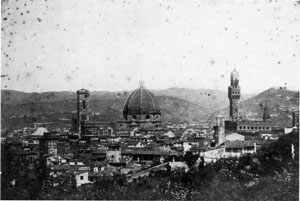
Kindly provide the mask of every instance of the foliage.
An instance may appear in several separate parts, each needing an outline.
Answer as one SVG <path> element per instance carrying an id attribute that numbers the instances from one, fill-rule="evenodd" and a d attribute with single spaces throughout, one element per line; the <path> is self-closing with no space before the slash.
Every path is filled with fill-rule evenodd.
<path id="1" fill-rule="evenodd" d="M 6 144 L 3 144 L 1 152 L 1 169 L 2 173 L 1 178 L 1 199 L 36 199 L 38 193 L 41 187 L 43 180 L 47 174 L 47 169 L 44 164 L 40 164 L 31 169 L 28 168 L 29 164 L 26 162 L 22 162 L 18 160 L 16 156 L 17 150 L 11 147 Z"/>
<path id="2" fill-rule="evenodd" d="M 188 150 L 184 156 L 184 160 L 188 166 L 189 167 L 193 166 L 197 160 L 199 156 L 200 155 L 195 155 L 191 152 L 189 151 Z"/>

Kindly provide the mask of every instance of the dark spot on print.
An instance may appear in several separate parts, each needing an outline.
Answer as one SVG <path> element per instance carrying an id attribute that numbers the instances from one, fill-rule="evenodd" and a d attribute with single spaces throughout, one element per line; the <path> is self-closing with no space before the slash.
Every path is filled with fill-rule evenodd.
<path id="1" fill-rule="evenodd" d="M 69 81 L 73 78 L 72 77 L 68 75 L 66 78 L 67 81 Z"/>

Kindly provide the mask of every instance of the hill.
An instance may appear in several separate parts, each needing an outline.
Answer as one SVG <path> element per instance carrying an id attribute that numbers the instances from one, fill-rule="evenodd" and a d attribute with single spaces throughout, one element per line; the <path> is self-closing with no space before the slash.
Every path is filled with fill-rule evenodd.
<path id="1" fill-rule="evenodd" d="M 7 90 L 2 90 L 1 98 L 2 114 L 1 119 L 2 129 L 17 127 L 21 128 L 34 122 L 47 122 L 59 126 L 70 127 L 70 119 L 76 116 L 76 93 L 67 91 L 61 92 L 29 93 Z M 204 120 L 213 123 L 216 115 L 220 113 L 227 119 L 229 115 L 227 92 L 218 90 L 200 89 L 172 88 L 161 90 L 150 90 L 156 95 L 161 108 L 164 121 L 179 123 L 193 121 L 197 122 Z M 240 104 L 240 114 L 243 118 L 254 119 L 258 119 L 262 118 L 262 110 L 261 105 L 267 103 L 273 124 L 280 126 L 291 126 L 291 111 L 294 109 L 299 109 L 299 92 L 292 91 L 280 88 L 271 88 L 255 96 L 253 94 L 243 95 Z M 122 111 L 125 100 L 132 93 L 128 91 L 111 92 L 103 91 L 92 91 L 90 98 L 90 108 L 92 112 L 92 119 L 97 120 L 115 121 L 122 118 Z"/>
<path id="2" fill-rule="evenodd" d="M 149 90 L 156 96 L 165 96 L 178 98 L 203 106 L 203 107 L 211 110 L 222 109 L 228 106 L 229 103 L 226 91 L 219 90 L 205 89 L 199 89 L 177 88 L 167 88 L 169 89 L 157 90 Z M 57 92 L 29 93 L 11 90 L 1 90 L 1 103 L 8 104 L 22 104 L 26 103 L 47 102 L 51 102 L 62 101 L 72 99 L 76 99 L 76 92 L 66 91 Z M 114 92 L 104 91 L 91 91 L 90 100 L 109 99 L 127 98 L 132 91 L 118 91 Z M 244 94 L 242 98 L 247 99 L 255 95 L 256 94 Z"/>
<path id="3" fill-rule="evenodd" d="M 76 92 L 65 91 L 59 92 L 29 93 L 22 92 L 11 90 L 2 90 L 1 98 L 2 114 L 2 128 L 11 128 L 15 126 L 20 128 L 25 125 L 35 122 L 47 122 L 59 126 L 57 122 L 69 128 L 71 118 L 76 115 Z M 178 123 L 193 121 L 199 121 L 207 118 L 208 114 L 219 110 L 228 105 L 227 93 L 223 91 L 203 89 L 170 88 L 162 90 L 151 90 L 157 98 L 162 111 L 162 116 L 164 120 L 169 122 Z M 119 91 L 115 92 L 103 91 L 91 91 L 90 102 L 90 108 L 93 114 L 93 119 L 98 120 L 114 121 L 118 119 L 122 119 L 122 111 L 125 100 L 130 95 L 131 91 Z M 63 122 L 58 119 L 69 119 Z"/>
<path id="4" fill-rule="evenodd" d="M 35 122 L 43 122 L 49 124 L 50 128 L 51 126 L 66 127 L 69 129 L 72 117 L 76 117 L 76 111 L 77 105 L 75 98 L 67 100 L 58 101 L 54 101 L 54 98 L 50 99 L 52 101 L 46 102 L 41 102 L 21 103 L 23 104 L 15 103 L 9 104 L 5 103 L 1 103 L 2 109 L 1 113 L 2 113 L 1 119 L 2 129 L 7 129 L 22 128 L 25 126 L 30 126 Z M 157 99 L 160 105 L 162 112 L 162 118 L 166 121 L 178 123 L 193 121 L 205 118 L 207 111 L 202 107 L 196 104 L 178 98 L 165 96 L 158 96 Z M 110 99 L 105 96 L 107 98 L 99 99 L 92 98 L 89 102 L 89 106 L 92 113 L 91 118 L 92 120 L 111 121 L 121 120 L 124 103 L 126 99 L 123 97 Z M 53 97 L 58 98 L 58 96 L 53 96 Z"/>

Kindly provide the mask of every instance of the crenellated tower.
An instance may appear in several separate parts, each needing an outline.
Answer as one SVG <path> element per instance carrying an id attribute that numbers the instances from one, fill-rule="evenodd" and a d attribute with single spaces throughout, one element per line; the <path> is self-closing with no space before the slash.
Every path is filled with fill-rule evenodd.
<path id="1" fill-rule="evenodd" d="M 238 120 L 239 116 L 238 111 L 239 107 L 240 93 L 239 79 L 239 75 L 238 70 L 237 72 L 235 68 L 231 73 L 231 82 L 229 87 L 228 88 L 228 96 L 230 103 L 230 107 L 229 111 L 230 121 L 235 122 Z"/>
<path id="2" fill-rule="evenodd" d="M 81 89 L 77 91 L 77 120 L 78 132 L 80 136 L 81 134 L 81 126 L 82 122 L 90 120 L 89 119 L 89 113 L 88 102 L 90 94 L 88 90 L 84 89 Z"/>

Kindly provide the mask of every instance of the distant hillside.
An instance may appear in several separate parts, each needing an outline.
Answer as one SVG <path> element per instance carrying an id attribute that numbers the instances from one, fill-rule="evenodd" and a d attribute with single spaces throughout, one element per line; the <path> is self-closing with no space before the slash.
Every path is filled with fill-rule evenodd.
<path id="1" fill-rule="evenodd" d="M 65 91 L 59 92 L 54 92 L 34 93 L 30 93 L 22 92 L 11 90 L 1 90 L 1 103 L 8 104 L 21 104 L 28 103 L 49 102 L 54 102 L 68 100 L 72 99 L 76 99 L 76 92 Z M 96 92 L 91 92 L 91 95 L 90 100 L 105 99 L 109 99 L 124 98 L 128 96 L 130 92 L 114 92 L 98 91 L 94 91 Z"/>
<path id="2" fill-rule="evenodd" d="M 299 110 L 299 91 L 292 91 L 284 89 L 276 88 L 270 88 L 255 96 L 243 101 L 241 101 L 239 105 L 240 107 L 239 113 L 242 118 L 255 119 L 262 119 L 263 115 L 263 111 L 261 105 L 266 103 L 268 107 L 269 113 L 271 115 L 271 119 L 273 123 L 273 126 L 291 126 L 292 120 L 292 111 L 295 109 Z M 223 110 L 223 114 L 226 118 L 229 116 L 229 109 L 228 107 Z"/>
<path id="3" fill-rule="evenodd" d="M 229 103 L 226 91 L 206 89 L 199 89 L 177 88 L 169 88 L 162 90 L 151 90 L 155 96 L 165 96 L 179 98 L 188 101 L 192 103 L 201 105 L 204 108 L 210 111 L 217 111 L 227 107 Z M 65 91 L 61 92 L 55 92 L 33 93 L 28 93 L 10 90 L 1 90 L 1 104 L 20 104 L 29 103 L 52 102 L 63 101 L 67 100 L 76 99 L 76 92 Z M 105 99 L 109 100 L 114 99 L 121 99 L 126 98 L 130 95 L 132 91 L 119 91 L 115 92 L 101 91 L 91 91 L 90 100 L 101 100 Z M 246 94 L 242 97 L 245 99 L 255 95 L 253 94 Z"/>
<path id="4" fill-rule="evenodd" d="M 57 121 L 61 123 L 61 119 L 69 119 L 76 116 L 76 92 L 56 92 L 34 93 L 28 93 L 6 90 L 2 90 L 1 98 L 2 114 L 2 128 L 23 125 L 29 122 L 39 121 L 37 122 Z M 162 90 L 150 90 L 156 95 L 162 111 L 163 120 L 175 123 L 206 120 L 213 123 L 216 114 L 222 113 L 228 119 L 228 107 L 229 103 L 226 91 L 203 89 L 171 88 Z M 299 92 L 292 91 L 280 88 L 271 88 L 257 95 L 252 94 L 248 95 L 242 94 L 242 98 L 240 104 L 240 116 L 244 118 L 253 119 L 262 119 L 262 113 L 261 104 L 267 103 L 273 124 L 279 126 L 291 126 L 291 113 L 293 109 L 299 109 Z M 122 111 L 125 100 L 130 95 L 131 91 L 110 92 L 102 91 L 92 91 L 90 99 L 90 109 L 94 114 L 93 119 L 100 120 L 114 121 L 118 119 L 122 119 Z M 70 120 L 64 120 L 64 124 L 69 126 Z M 32 119 L 28 118 L 33 115 L 36 116 Z M 19 121 L 20 116 L 24 119 Z"/>
<path id="5" fill-rule="evenodd" d="M 70 127 L 71 118 L 76 116 L 76 100 L 73 96 L 73 99 L 58 101 L 54 101 L 53 98 L 48 102 L 41 102 L 25 103 L 21 104 L 17 103 L 9 104 L 5 103 L 1 103 L 2 109 L 1 124 L 3 129 L 23 128 L 25 125 L 29 126 L 34 122 L 44 122 L 54 124 L 56 125 L 60 123 L 65 127 Z M 203 119 L 207 116 L 207 111 L 202 107 L 196 104 L 178 98 L 165 96 L 158 96 L 157 99 L 160 105 L 162 112 L 162 118 L 166 121 L 178 123 L 181 122 L 195 121 Z M 91 98 L 89 104 L 90 110 L 92 113 L 92 120 L 111 121 L 121 120 L 124 103 L 127 97 L 115 98 L 109 99 L 107 97 L 104 99 L 97 99 Z M 52 96 L 57 97 L 59 96 Z"/>
<path id="6" fill-rule="evenodd" d="M 27 103 L 46 102 L 52 102 L 73 99 L 77 96 L 74 92 L 62 91 L 64 92 L 54 92 L 34 93 L 27 93 L 18 91 L 10 90 L 1 90 L 1 104 L 22 104 Z"/>
<path id="7" fill-rule="evenodd" d="M 154 90 L 153 93 L 157 95 L 165 95 L 167 96 L 180 98 L 196 104 L 200 105 L 208 110 L 212 111 L 219 110 L 227 106 L 228 104 L 227 92 L 219 90 L 201 89 L 197 89 L 177 88 L 168 88 L 170 89 L 160 90 Z"/>

